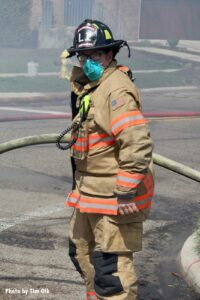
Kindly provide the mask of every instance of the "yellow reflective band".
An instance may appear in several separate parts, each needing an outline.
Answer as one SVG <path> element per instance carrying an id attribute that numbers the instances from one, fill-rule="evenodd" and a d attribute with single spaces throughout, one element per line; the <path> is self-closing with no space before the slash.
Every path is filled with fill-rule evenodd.
<path id="1" fill-rule="evenodd" d="M 104 32 L 106 40 L 112 39 L 112 37 L 109 31 L 108 30 L 104 30 Z"/>
<path id="2" fill-rule="evenodd" d="M 99 28 L 99 26 L 95 23 L 91 24 L 93 25 L 97 28 Z"/>
<path id="3" fill-rule="evenodd" d="M 90 101 L 90 97 L 91 96 L 87 95 L 86 96 L 85 95 L 81 101 L 81 106 L 79 112 L 82 113 L 84 112 L 82 111 L 87 112 L 88 110 Z M 84 107 L 84 111 L 83 109 Z"/>

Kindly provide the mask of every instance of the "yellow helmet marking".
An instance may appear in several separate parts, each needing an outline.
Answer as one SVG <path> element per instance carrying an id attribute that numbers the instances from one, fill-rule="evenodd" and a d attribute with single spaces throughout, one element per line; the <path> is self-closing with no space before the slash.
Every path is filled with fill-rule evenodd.
<path id="1" fill-rule="evenodd" d="M 95 23 L 91 24 L 93 25 L 97 28 L 99 28 L 99 26 Z"/>
<path id="2" fill-rule="evenodd" d="M 108 30 L 104 30 L 104 32 L 106 40 L 112 39 L 112 37 L 109 31 Z"/>

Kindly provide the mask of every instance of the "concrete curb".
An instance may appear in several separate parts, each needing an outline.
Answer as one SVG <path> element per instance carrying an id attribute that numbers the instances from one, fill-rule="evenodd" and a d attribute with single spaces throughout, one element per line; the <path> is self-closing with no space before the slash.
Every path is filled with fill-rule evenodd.
<path id="1" fill-rule="evenodd" d="M 192 235 L 188 237 L 188 238 L 183 245 L 183 246 L 180 253 L 180 264 L 183 277 L 190 286 L 192 286 L 197 293 L 200 293 L 200 256 L 196 253 L 195 249 L 197 246 L 195 238 L 195 233 L 192 234 Z"/>
<path id="2" fill-rule="evenodd" d="M 52 100 L 65 100 L 69 97 L 70 93 L 68 92 L 62 92 L 44 93 L 33 93 L 29 92 L 19 93 L 18 92 L 14 93 L 8 93 L 4 92 L 6 93 L 0 93 L 0 101 L 6 101 L 11 100 L 16 101 L 26 101 L 39 100 L 37 101 L 45 100 L 43 101 Z"/>
<path id="3" fill-rule="evenodd" d="M 69 99 L 71 91 L 67 91 L 65 92 L 53 92 L 49 93 L 31 92 L 8 92 L 0 93 L 0 102 L 7 101 L 32 101 L 37 100 L 35 101 L 40 101 L 44 100 L 45 101 L 50 100 L 48 101 L 55 100 L 65 100 Z M 170 92 L 186 90 L 196 90 L 200 89 L 196 86 L 176 86 L 174 87 L 166 87 L 146 88 L 140 88 L 141 93 L 162 92 L 166 92 L 166 91 Z"/>
<path id="4" fill-rule="evenodd" d="M 149 53 L 162 55 L 170 57 L 174 57 L 188 61 L 190 61 L 200 63 L 200 57 L 199 53 L 195 54 L 188 53 L 175 51 L 174 50 L 164 49 L 153 47 L 143 47 L 131 46 L 131 49 L 140 51 L 147 52 Z"/>

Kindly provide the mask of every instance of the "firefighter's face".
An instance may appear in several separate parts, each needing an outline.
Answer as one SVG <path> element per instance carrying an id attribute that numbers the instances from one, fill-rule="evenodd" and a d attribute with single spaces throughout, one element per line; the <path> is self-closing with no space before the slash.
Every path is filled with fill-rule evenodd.
<path id="1" fill-rule="evenodd" d="M 82 67 L 85 61 L 89 58 L 92 60 L 99 62 L 103 67 L 105 69 L 111 63 L 113 56 L 112 50 L 111 50 L 108 52 L 107 53 L 102 50 L 87 50 L 82 52 L 77 56 L 77 57 L 80 63 L 81 68 Z"/>

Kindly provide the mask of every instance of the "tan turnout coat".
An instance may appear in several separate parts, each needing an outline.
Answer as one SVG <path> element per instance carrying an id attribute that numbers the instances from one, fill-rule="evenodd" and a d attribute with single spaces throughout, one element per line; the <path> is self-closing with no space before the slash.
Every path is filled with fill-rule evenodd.
<path id="1" fill-rule="evenodd" d="M 134 84 L 127 75 L 118 69 L 116 61 L 113 61 L 109 67 L 105 70 L 103 75 L 99 81 L 89 82 L 83 73 L 82 69 L 78 67 L 74 67 L 71 80 L 72 85 L 72 89 L 78 96 L 78 106 L 86 94 L 90 96 L 90 104 L 86 119 L 83 122 L 78 134 L 77 142 L 72 146 L 71 153 L 75 160 L 76 164 L 76 189 L 69 193 L 66 205 L 78 208 L 81 212 L 105 214 L 110 215 L 117 215 L 118 211 L 117 198 L 126 199 L 131 199 L 137 206 L 142 213 L 142 220 L 146 218 L 152 201 L 154 186 L 152 171 L 152 142 L 147 121 L 142 114 L 138 90 Z M 74 123 L 80 121 L 80 111 L 73 121 Z M 72 132 L 72 136 L 76 135 L 76 132 Z"/>

